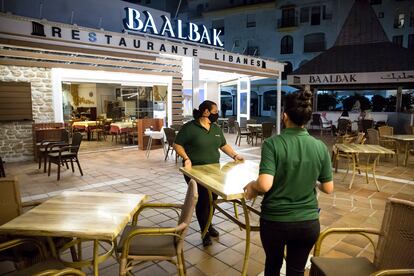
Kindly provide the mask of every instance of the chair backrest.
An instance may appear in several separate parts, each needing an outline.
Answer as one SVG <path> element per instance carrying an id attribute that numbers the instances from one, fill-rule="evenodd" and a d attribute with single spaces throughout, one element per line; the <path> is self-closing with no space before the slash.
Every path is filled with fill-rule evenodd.
<path id="1" fill-rule="evenodd" d="M 366 140 L 365 135 L 365 133 L 361 132 L 359 132 L 354 142 L 356 144 L 364 144 Z"/>
<path id="2" fill-rule="evenodd" d="M 368 128 L 370 129 L 367 129 L 368 142 L 370 144 L 379 145 L 379 135 L 378 130 L 372 128 Z"/>
<path id="3" fill-rule="evenodd" d="M 313 125 L 318 125 L 318 126 L 322 124 L 321 114 L 317 113 L 313 113 L 312 116 L 312 120 L 310 124 Z"/>
<path id="4" fill-rule="evenodd" d="M 340 118 L 339 120 L 338 118 L 338 134 L 343 135 L 347 134 L 347 133 L 350 129 L 351 125 L 351 121 L 347 119 Z"/>
<path id="5" fill-rule="evenodd" d="M 73 152 L 78 152 L 79 150 L 80 145 L 82 141 L 82 134 L 78 132 L 74 133 L 72 137 L 72 141 L 71 145 L 78 148 L 74 149 L 70 150 Z"/>
<path id="6" fill-rule="evenodd" d="M 20 194 L 19 185 L 17 180 L 12 178 L 4 178 L 0 180 L 0 191 L 1 189 L 0 198 L 0 206 L 1 210 L 0 215 L 0 226 L 15 218 L 22 214 L 22 207 Z"/>
<path id="7" fill-rule="evenodd" d="M 235 121 L 234 123 L 234 127 L 235 127 L 237 133 L 240 133 L 241 131 L 240 127 L 239 122 Z"/>
<path id="8" fill-rule="evenodd" d="M 268 138 L 272 136 L 273 128 L 273 123 L 271 122 L 266 122 L 262 123 L 262 131 L 263 139 L 264 139 Z"/>
<path id="9" fill-rule="evenodd" d="M 198 200 L 198 192 L 197 183 L 192 179 L 188 182 L 188 186 L 186 196 L 184 201 L 183 206 L 178 222 L 178 224 L 185 223 L 187 224 L 187 227 L 182 231 L 180 239 L 176 239 L 177 243 L 177 249 L 180 250 L 183 248 L 184 244 L 184 238 L 188 230 L 188 228 L 192 220 L 192 219 L 196 204 Z"/>
<path id="10" fill-rule="evenodd" d="M 393 135 L 393 127 L 389 126 L 380 126 L 382 127 L 378 127 L 379 134 L 380 136 L 387 135 Z"/>
<path id="11" fill-rule="evenodd" d="M 62 141 L 66 143 L 69 143 L 69 131 L 65 129 L 62 129 L 61 140 Z"/>
<path id="12" fill-rule="evenodd" d="M 367 132 L 368 129 L 373 128 L 374 128 L 374 121 L 371 119 L 363 119 L 361 122 L 362 132 Z"/>
<path id="13" fill-rule="evenodd" d="M 237 122 L 235 117 L 229 117 L 228 122 L 228 127 L 230 128 L 235 127 L 235 123 Z"/>
<path id="14" fill-rule="evenodd" d="M 257 122 L 257 120 L 255 119 L 248 119 L 250 120 L 246 120 L 246 124 L 256 124 Z"/>
<path id="15" fill-rule="evenodd" d="M 173 146 L 176 136 L 175 131 L 173 128 L 163 128 L 166 138 L 167 142 L 169 146 Z"/>
<path id="16" fill-rule="evenodd" d="M 181 131 L 179 130 L 183 127 L 182 126 L 181 124 L 171 124 L 170 127 L 171 128 L 175 130 L 176 131 Z"/>
<path id="17" fill-rule="evenodd" d="M 376 252 L 374 259 L 374 265 L 379 269 L 414 268 L 414 259 L 413 255 L 414 243 L 414 220 L 412 219 L 414 216 L 414 202 L 395 198 L 389 198 L 386 204 L 384 215 L 381 227 L 381 233 L 379 237 Z"/>

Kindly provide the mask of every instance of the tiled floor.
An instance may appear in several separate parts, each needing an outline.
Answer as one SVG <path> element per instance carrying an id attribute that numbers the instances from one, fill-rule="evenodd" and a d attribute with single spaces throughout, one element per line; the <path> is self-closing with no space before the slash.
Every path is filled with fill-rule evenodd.
<path id="1" fill-rule="evenodd" d="M 178 169 L 181 163 L 175 163 L 172 157 L 164 163 L 162 150 L 152 150 L 149 159 L 145 159 L 145 152 L 134 147 L 126 148 L 118 147 L 114 150 L 108 150 L 105 146 L 101 152 L 82 151 L 80 155 L 80 160 L 84 173 L 83 178 L 75 167 L 75 174 L 64 168 L 60 181 L 56 181 L 56 166 L 53 167 L 52 175 L 49 177 L 37 168 L 37 163 L 31 162 L 5 164 L 8 175 L 15 176 L 19 179 L 23 201 L 41 200 L 57 194 L 64 190 L 79 190 L 130 193 L 143 193 L 149 195 L 152 202 L 182 202 L 186 188 L 184 180 Z M 414 159 L 412 156 L 407 167 L 395 167 L 392 159 L 382 159 L 377 170 L 378 180 L 382 192 L 377 192 L 371 178 L 367 185 L 363 175 L 356 177 L 352 190 L 347 189 L 351 176 L 342 181 L 345 165 L 341 162 L 339 172 L 334 174 L 335 180 L 335 191 L 332 195 L 319 194 L 319 201 L 321 209 L 321 220 L 322 229 L 329 227 L 379 227 L 381 223 L 386 199 L 391 196 L 414 200 Z M 221 234 L 219 239 L 215 239 L 212 246 L 205 248 L 201 245 L 199 227 L 194 218 L 185 241 L 185 252 L 187 275 L 240 275 L 243 260 L 245 232 L 225 219 L 221 214 L 217 213 L 214 219 L 214 224 Z M 363 238 L 350 236 L 335 236 L 327 239 L 321 253 L 328 256 L 366 256 L 372 259 L 373 250 Z M 248 275 L 257 275 L 263 271 L 265 257 L 258 233 L 252 233 Z M 148 262 L 137 266 L 134 270 L 139 275 L 175 275 L 176 271 L 174 266 L 166 262 L 152 263 Z M 145 211 L 140 219 L 140 224 L 149 226 L 154 224 L 169 225 L 174 214 L 155 211 Z M 241 148 L 236 147 L 237 151 L 243 154 L 248 160 L 260 160 L 260 147 L 250 147 L 243 139 Z M 100 275 L 117 275 L 118 267 L 115 260 L 111 259 L 100 265 Z M 226 135 L 229 143 L 234 145 L 235 135 Z M 87 243 L 85 251 L 91 253 L 91 247 Z M 225 207 L 231 212 L 233 207 L 229 205 Z M 255 204 L 259 209 L 260 199 Z M 222 160 L 230 160 L 224 155 Z M 257 223 L 257 218 L 253 218 L 253 223 Z M 0 271 L 5 272 L 5 266 Z"/>

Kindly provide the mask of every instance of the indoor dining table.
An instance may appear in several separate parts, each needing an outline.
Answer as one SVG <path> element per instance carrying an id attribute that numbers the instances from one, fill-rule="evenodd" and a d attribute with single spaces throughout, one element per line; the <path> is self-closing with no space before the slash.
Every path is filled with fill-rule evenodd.
<path id="1" fill-rule="evenodd" d="M 194 165 L 190 170 L 183 167 L 179 169 L 187 176 L 193 179 L 198 183 L 206 188 L 209 192 L 210 206 L 214 206 L 215 208 L 240 227 L 246 230 L 246 243 L 242 275 L 247 275 L 247 271 L 250 247 L 250 231 L 259 231 L 259 226 L 255 225 L 250 225 L 250 212 L 260 216 L 259 211 L 246 204 L 243 188 L 250 182 L 257 179 L 259 168 L 259 163 L 252 161 L 245 161 L 243 162 L 238 162 L 220 163 L 204 165 Z M 219 205 L 226 202 L 233 202 L 235 210 L 234 216 Z M 208 222 L 204 230 L 202 228 L 202 238 L 206 235 L 213 216 L 213 208 L 210 208 L 210 212 Z M 244 221 L 240 220 L 237 211 L 237 204 L 243 207 Z M 213 201 L 212 192 L 219 196 L 218 200 Z"/>
<path id="2" fill-rule="evenodd" d="M 111 256 L 115 248 L 117 237 L 139 208 L 147 198 L 147 195 L 137 194 L 65 191 L 59 195 L 49 199 L 20 216 L 8 222 L 0 227 L 0 233 L 28 236 L 42 236 L 47 237 L 53 256 L 60 259 L 60 253 L 76 245 L 78 249 L 78 256 L 76 261 L 72 262 L 61 261 L 67 266 L 78 268 L 93 265 L 94 275 L 98 275 L 99 270 L 98 265 Z M 93 240 L 93 256 L 91 260 L 82 260 L 82 241 L 89 241 Z M 57 253 L 51 237 L 64 237 L 75 238 L 64 246 Z M 110 244 L 111 248 L 100 256 L 98 252 L 99 242 L 104 242 Z"/>
<path id="3" fill-rule="evenodd" d="M 357 169 L 363 168 L 365 171 L 367 183 L 368 183 L 368 169 L 372 170 L 374 182 L 376 186 L 378 191 L 380 191 L 380 189 L 376 179 L 376 166 L 378 162 L 380 155 L 395 155 L 394 151 L 386 148 L 379 145 L 365 144 L 359 144 L 350 143 L 346 144 L 335 144 L 334 147 L 339 151 L 345 154 L 348 154 L 350 158 L 348 159 L 352 160 L 352 169 L 353 167 L 352 177 L 351 181 L 349 185 L 349 189 L 353 188 L 352 187 L 356 172 Z M 366 162 L 363 166 L 359 160 L 359 155 L 362 154 L 368 155 Z M 344 178 L 348 175 L 349 165 L 348 167 L 347 173 Z M 375 158 L 371 158 L 372 155 Z"/>
<path id="4" fill-rule="evenodd" d="M 404 145 L 405 154 L 404 157 L 404 166 L 407 166 L 408 162 L 409 151 L 409 147 L 412 142 L 414 142 L 414 134 L 407 134 L 403 135 L 382 135 L 382 137 L 395 140 L 399 142 L 397 143 L 403 143 Z"/>

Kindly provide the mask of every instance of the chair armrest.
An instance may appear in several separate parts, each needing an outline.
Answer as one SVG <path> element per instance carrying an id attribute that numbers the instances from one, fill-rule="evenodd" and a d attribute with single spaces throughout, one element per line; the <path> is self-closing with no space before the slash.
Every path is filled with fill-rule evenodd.
<path id="1" fill-rule="evenodd" d="M 387 269 L 385 270 L 380 270 L 371 274 L 370 276 L 375 276 L 392 275 L 410 275 L 414 274 L 414 269 Z"/>
<path id="2" fill-rule="evenodd" d="M 24 203 L 20 204 L 22 205 L 22 209 L 23 208 L 35 207 L 41 204 L 42 203 L 44 202 L 42 201 L 31 201 L 29 202 Z"/>
<path id="3" fill-rule="evenodd" d="M 178 209 L 182 210 L 183 206 L 183 204 L 163 203 L 146 203 L 140 206 L 140 207 L 134 215 L 133 217 L 132 224 L 133 225 L 137 225 L 137 222 L 139 214 L 145 209 L 151 208 L 156 209 L 173 209 L 177 214 L 178 217 L 179 213 L 175 210 Z"/>
<path id="4" fill-rule="evenodd" d="M 321 248 L 322 242 L 326 237 L 332 234 L 357 234 L 361 235 L 365 237 L 370 241 L 373 246 L 375 251 L 376 248 L 373 240 L 366 234 L 371 234 L 380 235 L 380 231 L 378 229 L 370 228 L 331 228 L 324 231 L 320 234 L 318 239 L 315 245 L 314 252 L 314 256 L 319 256 Z"/>
<path id="5" fill-rule="evenodd" d="M 66 268 L 64 269 L 59 270 L 57 269 L 51 269 L 40 272 L 35 274 L 37 276 L 60 276 L 69 275 L 79 276 L 83 276 L 87 275 L 83 272 L 77 269 L 73 268 Z"/>
<path id="6" fill-rule="evenodd" d="M 69 146 L 68 144 L 64 143 L 59 143 L 57 144 L 52 144 L 50 148 L 47 150 L 51 151 L 55 148 L 60 148 L 64 147 Z"/>
<path id="7" fill-rule="evenodd" d="M 27 243 L 31 243 L 38 249 L 42 259 L 45 259 L 47 255 L 47 252 L 45 247 L 43 243 L 38 240 L 30 238 L 18 238 L 20 239 L 15 239 L 0 243 L 0 251 L 8 250 L 8 249 Z"/>
<path id="8" fill-rule="evenodd" d="M 132 239 L 137 236 L 139 235 L 154 236 L 162 236 L 166 235 L 170 236 L 174 236 L 178 238 L 182 238 L 181 237 L 179 233 L 186 229 L 188 226 L 187 224 L 183 222 L 176 227 L 166 228 L 142 228 L 136 229 L 130 232 L 125 240 L 123 245 L 122 246 L 122 252 L 121 259 L 125 258 L 128 254 L 130 244 Z"/>

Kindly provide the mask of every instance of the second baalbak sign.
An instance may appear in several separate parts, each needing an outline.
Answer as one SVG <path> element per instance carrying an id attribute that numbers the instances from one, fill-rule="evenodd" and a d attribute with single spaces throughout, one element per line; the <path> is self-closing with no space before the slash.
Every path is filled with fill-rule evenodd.
<path id="1" fill-rule="evenodd" d="M 287 79 L 289 85 L 328 85 L 359 84 L 382 83 L 403 83 L 414 82 L 414 71 L 397 71 L 393 72 L 378 72 L 356 73 L 325 74 L 297 75 L 288 75 Z"/>

